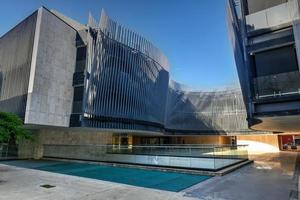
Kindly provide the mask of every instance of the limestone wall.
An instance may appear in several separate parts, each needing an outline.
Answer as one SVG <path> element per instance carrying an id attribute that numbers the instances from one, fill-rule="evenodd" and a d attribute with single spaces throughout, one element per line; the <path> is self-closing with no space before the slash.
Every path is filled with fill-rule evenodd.
<path id="1" fill-rule="evenodd" d="M 42 157 L 44 153 L 44 145 L 93 145 L 112 144 L 112 133 L 95 131 L 91 129 L 85 129 L 57 128 L 53 129 L 44 129 L 33 131 L 34 136 L 32 141 L 24 141 L 19 144 L 19 158 L 33 158 L 38 159 Z M 62 153 L 65 154 L 65 157 L 69 157 L 68 152 L 61 152 L 57 149 L 53 148 L 51 150 L 51 155 L 56 155 L 59 157 Z M 80 153 L 80 146 L 76 146 L 76 147 Z"/>
<path id="2" fill-rule="evenodd" d="M 33 53 L 30 75 L 28 92 L 25 119 L 25 124 L 49 125 L 63 127 L 69 127 L 69 122 L 70 114 L 72 110 L 73 90 L 72 84 L 73 74 L 75 69 L 76 51 L 75 40 L 76 42 L 76 31 L 46 9 L 40 8 L 38 11 L 37 23 L 34 42 Z"/>

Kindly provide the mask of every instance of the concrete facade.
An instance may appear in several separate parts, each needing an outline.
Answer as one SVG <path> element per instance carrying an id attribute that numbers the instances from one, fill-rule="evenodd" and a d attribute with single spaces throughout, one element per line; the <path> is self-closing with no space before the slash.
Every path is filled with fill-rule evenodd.
<path id="1" fill-rule="evenodd" d="M 36 22 L 30 31 L 34 33 L 34 39 L 29 45 L 32 49 L 31 59 L 28 64 L 26 73 L 30 75 L 27 79 L 28 85 L 24 84 L 23 112 L 24 123 L 36 129 L 44 128 L 39 126 L 62 127 L 95 128 L 104 132 L 108 129 L 112 132 L 116 131 L 120 133 L 134 131 L 147 134 L 178 134 L 223 135 L 242 132 L 250 132 L 245 124 L 246 114 L 243 100 L 239 87 L 211 92 L 186 90 L 178 83 L 169 80 L 169 62 L 162 52 L 149 41 L 110 18 L 103 12 L 99 26 L 90 16 L 88 25 L 83 25 L 55 11 L 51 11 L 42 7 L 35 12 Z M 14 101 L 2 103 L 0 98 L 0 104 L 14 108 Z M 17 109 L 7 110 L 19 114 L 22 110 L 16 105 Z M 0 106 L 0 111 L 7 111 L 4 107 Z M 17 38 L 16 36 L 8 39 L 12 41 Z M 0 59 L 0 70 L 2 70 L 2 64 Z M 16 57 L 23 57 L 18 53 Z"/>
<path id="2" fill-rule="evenodd" d="M 107 145 L 112 143 L 113 133 L 128 136 L 143 134 L 154 137 L 165 134 L 167 136 L 179 136 L 173 144 L 191 144 L 193 141 L 189 140 L 185 143 L 184 139 L 180 140 L 180 135 L 224 135 L 248 131 L 245 121 L 246 115 L 240 88 L 213 92 L 191 91 L 183 89 L 182 85 L 175 82 L 169 81 L 169 62 L 162 52 L 149 41 L 110 18 L 103 11 L 99 25 L 90 17 L 88 25 L 82 25 L 55 11 L 51 11 L 42 7 L 36 11 L 36 24 L 31 30 L 34 34 L 34 39 L 32 43 L 32 53 L 30 62 L 28 88 L 26 95 L 26 109 L 24 122 L 27 127 L 34 130 L 35 140 L 32 144 L 26 143 L 20 145 L 19 151 L 20 157 L 40 158 L 44 156 L 73 157 L 74 153 L 77 159 L 92 159 L 97 158 L 97 145 Z M 144 140 L 141 144 L 172 144 L 171 140 L 157 141 Z M 69 151 L 56 149 L 54 145 L 78 145 Z M 170 158 L 168 162 L 161 158 L 162 163 L 173 162 L 183 163 L 187 160 L 179 158 L 174 159 Z M 130 146 L 127 138 L 120 138 L 118 145 Z M 211 140 L 210 138 L 205 141 L 218 144 L 225 144 L 220 140 Z M 153 157 L 143 159 L 149 163 L 153 163 Z M 87 149 L 81 148 L 80 145 L 96 146 Z M 46 145 L 52 145 L 45 154 Z M 114 160 L 126 160 L 125 156 Z M 233 144 L 230 139 L 226 144 Z M 199 144 L 205 140 L 198 140 Z M 187 159 L 189 163 L 193 159 Z"/>
<path id="3" fill-rule="evenodd" d="M 57 17 L 44 8 L 40 8 L 38 11 L 38 23 L 37 23 L 33 58 L 36 59 L 32 62 L 27 101 L 25 121 L 26 124 L 34 124 L 55 126 L 68 127 L 72 108 L 73 93 L 72 80 L 75 67 L 76 49 L 75 43 L 76 35 L 76 31 Z"/>
<path id="4" fill-rule="evenodd" d="M 278 1 L 270 0 L 260 1 L 252 0 L 228 0 L 228 20 L 230 36 L 232 40 L 236 64 L 245 103 L 246 104 L 248 125 L 252 130 L 282 132 L 299 132 L 300 128 L 299 124 L 300 116 L 299 112 L 300 108 L 299 93 L 300 88 L 299 57 L 299 41 L 300 33 L 299 28 L 300 10 L 299 0 L 293 0 Z"/>

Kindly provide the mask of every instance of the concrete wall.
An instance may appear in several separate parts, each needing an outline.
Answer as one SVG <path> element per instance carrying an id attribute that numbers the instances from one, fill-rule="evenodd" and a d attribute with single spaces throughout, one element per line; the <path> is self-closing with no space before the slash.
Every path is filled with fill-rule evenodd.
<path id="1" fill-rule="evenodd" d="M 44 8 L 39 8 L 38 14 L 32 61 L 29 84 L 25 120 L 25 124 L 33 124 L 57 126 L 64 127 L 68 127 L 70 115 L 72 109 L 73 91 L 72 82 L 73 74 L 75 69 L 76 51 L 75 41 L 76 37 L 76 31 L 54 15 Z"/>
<path id="2" fill-rule="evenodd" d="M 267 8 L 246 16 L 246 20 L 248 31 L 264 29 L 268 29 L 269 28 L 274 27 L 287 23 L 291 22 L 291 17 L 288 3 L 282 3 L 284 4 L 280 4 L 273 7 Z M 260 1 L 263 2 L 265 1 Z"/>
<path id="3" fill-rule="evenodd" d="M 63 144 L 70 145 L 94 145 L 107 144 L 111 144 L 112 142 L 112 133 L 96 131 L 85 129 L 79 129 L 75 128 L 71 129 L 62 128 L 59 128 L 55 129 L 43 129 L 39 131 L 39 142 L 43 144 L 55 144 L 59 145 Z"/>
<path id="4" fill-rule="evenodd" d="M 269 8 L 276 6 L 283 3 L 285 3 L 289 0 L 262 0 L 264 1 L 260 0 L 248 0 L 247 2 L 247 6 L 250 14 L 253 13 Z"/>
<path id="5" fill-rule="evenodd" d="M 34 156 L 35 142 L 33 141 L 20 141 L 18 145 L 18 157 L 21 159 L 30 159 L 34 158 Z"/>
<path id="6" fill-rule="evenodd" d="M 112 144 L 112 133 L 95 131 L 91 129 L 83 129 L 71 128 L 73 129 L 67 128 L 55 128 L 50 129 L 41 129 L 33 133 L 35 134 L 34 141 L 31 143 L 24 143 L 20 145 L 20 153 L 22 149 L 26 151 L 26 157 L 32 157 L 38 159 L 42 157 L 44 152 L 44 145 L 95 145 L 108 144 Z M 60 152 L 55 152 L 54 148 L 53 154 Z M 32 152 L 32 155 L 29 155 L 30 151 Z M 66 158 L 68 155 L 66 152 Z M 80 147 L 78 150 L 80 151 Z"/>

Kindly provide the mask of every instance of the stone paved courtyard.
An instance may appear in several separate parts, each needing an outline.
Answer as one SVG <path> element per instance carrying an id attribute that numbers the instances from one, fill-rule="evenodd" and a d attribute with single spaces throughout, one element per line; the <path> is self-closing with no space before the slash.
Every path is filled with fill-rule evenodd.
<path id="1" fill-rule="evenodd" d="M 299 179 L 299 176 L 294 178 L 294 173 L 297 157 L 297 153 L 289 152 L 280 152 L 282 153 L 266 154 L 258 156 L 253 156 L 254 164 L 248 165 L 236 171 L 221 177 L 214 177 L 211 179 L 185 190 L 187 196 L 208 200 L 212 199 L 221 200 L 287 200 L 292 198 L 298 190 L 297 188 Z"/>

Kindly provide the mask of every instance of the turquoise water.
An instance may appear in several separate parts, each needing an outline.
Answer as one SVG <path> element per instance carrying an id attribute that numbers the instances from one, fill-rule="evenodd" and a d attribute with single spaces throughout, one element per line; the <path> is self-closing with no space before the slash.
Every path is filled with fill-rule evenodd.
<path id="1" fill-rule="evenodd" d="M 28 160 L 18 160 L 16 161 L 1 161 L 0 163 L 10 165 L 27 168 L 41 170 L 51 172 L 76 176 L 89 178 L 114 182 L 143 187 L 170 191 L 177 192 L 210 178 L 210 176 L 195 175 L 173 172 L 167 172 L 155 170 L 150 170 L 134 168 L 120 167 L 106 165 L 102 165 L 82 163 L 78 163 L 55 161 L 48 161 L 44 160 L 40 161 Z"/>

